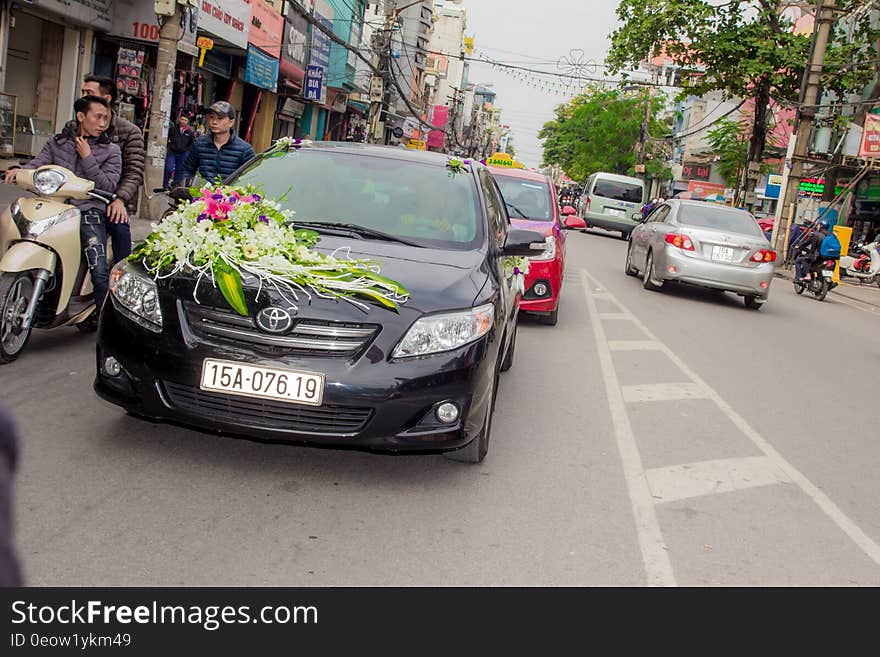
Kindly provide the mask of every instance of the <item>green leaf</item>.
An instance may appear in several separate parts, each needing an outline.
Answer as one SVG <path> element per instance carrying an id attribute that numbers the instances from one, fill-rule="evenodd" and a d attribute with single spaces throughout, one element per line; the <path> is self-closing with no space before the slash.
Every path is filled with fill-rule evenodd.
<path id="1" fill-rule="evenodd" d="M 397 305 L 372 290 L 360 290 L 355 293 L 359 296 L 362 296 L 368 298 L 377 302 L 381 305 L 396 312 L 398 309 Z"/>
<path id="2" fill-rule="evenodd" d="M 405 288 L 398 282 L 370 271 L 362 271 L 358 273 L 364 277 L 390 286 L 394 288 L 396 294 L 400 295 L 411 296 L 408 290 Z"/>
<path id="3" fill-rule="evenodd" d="M 231 308 L 243 316 L 248 316 L 248 311 L 241 279 L 239 272 L 228 265 L 222 259 L 218 259 L 213 265 L 214 276 L 218 287 L 227 302 Z"/>

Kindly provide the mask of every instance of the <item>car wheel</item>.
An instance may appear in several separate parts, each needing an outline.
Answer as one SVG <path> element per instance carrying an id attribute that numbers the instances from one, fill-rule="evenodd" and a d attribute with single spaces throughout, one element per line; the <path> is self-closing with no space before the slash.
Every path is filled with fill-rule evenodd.
<path id="1" fill-rule="evenodd" d="M 638 276 L 638 271 L 632 264 L 632 250 L 633 246 L 631 240 L 627 250 L 625 270 L 626 275 L 631 276 Z"/>
<path id="2" fill-rule="evenodd" d="M 757 297 L 753 295 L 745 295 L 744 298 L 744 304 L 747 308 L 755 310 L 760 310 L 763 306 L 767 299 L 762 299 Z"/>
<path id="3" fill-rule="evenodd" d="M 479 436 L 462 448 L 451 452 L 443 453 L 447 459 L 459 462 L 476 464 L 482 462 L 487 454 L 497 389 L 498 379 L 497 374 L 493 381 L 493 388 L 490 394 L 490 399 L 484 424 Z"/>
<path id="4" fill-rule="evenodd" d="M 643 286 L 646 290 L 657 291 L 662 287 L 664 281 L 656 279 L 654 269 L 654 261 L 653 252 L 649 250 L 643 274 Z"/>
<path id="5" fill-rule="evenodd" d="M 553 311 L 546 315 L 541 316 L 540 320 L 543 325 L 553 326 L 557 325 L 559 308 L 557 304 L 557 308 Z"/>
<path id="6" fill-rule="evenodd" d="M 500 367 L 500 372 L 505 372 L 511 369 L 514 361 L 514 355 L 516 343 L 516 339 L 518 327 L 518 323 L 514 325 L 513 334 L 511 341 Z"/>

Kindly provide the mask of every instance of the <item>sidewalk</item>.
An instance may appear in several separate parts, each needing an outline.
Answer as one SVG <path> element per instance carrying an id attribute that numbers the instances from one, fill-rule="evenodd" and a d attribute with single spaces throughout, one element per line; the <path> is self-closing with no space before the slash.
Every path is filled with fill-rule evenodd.
<path id="1" fill-rule="evenodd" d="M 872 306 L 880 310 L 880 288 L 875 284 L 870 285 L 862 284 L 849 278 L 842 278 L 840 284 L 829 293 Z M 775 271 L 775 276 L 791 282 L 794 273 L 793 268 L 790 270 L 783 269 L 780 265 Z"/>

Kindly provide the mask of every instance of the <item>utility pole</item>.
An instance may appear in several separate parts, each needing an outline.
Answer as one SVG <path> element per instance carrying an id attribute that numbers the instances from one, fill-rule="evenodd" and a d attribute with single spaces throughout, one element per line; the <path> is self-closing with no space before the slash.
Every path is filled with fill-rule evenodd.
<path id="1" fill-rule="evenodd" d="M 647 142 L 649 134 L 649 128 L 651 115 L 652 99 L 654 87 L 652 83 L 646 87 L 645 98 L 645 112 L 643 121 L 640 128 L 637 156 L 636 173 L 641 175 L 645 183 L 645 187 L 646 191 L 650 191 L 648 181 L 649 178 L 645 164 L 647 152 Z"/>
<path id="2" fill-rule="evenodd" d="M 795 122 L 782 172 L 783 178 L 780 191 L 780 198 L 777 205 L 771 238 L 772 246 L 781 253 L 787 245 L 785 239 L 790 229 L 790 222 L 794 219 L 798 192 L 798 184 L 803 172 L 803 163 L 807 150 L 817 109 L 817 104 L 821 78 L 831 27 L 834 22 L 835 0 L 818 0 L 813 38 L 810 55 L 805 69 Z"/>
<path id="3" fill-rule="evenodd" d="M 144 176 L 145 188 L 148 192 L 162 187 L 173 91 L 173 81 L 177 58 L 178 32 L 180 5 L 173 3 L 173 14 L 164 16 L 160 31 L 156 69 L 150 107 Z M 149 219 L 158 221 L 166 206 L 165 198 L 161 197 L 150 199 L 148 194 L 143 205 Z"/>
<path id="4" fill-rule="evenodd" d="M 369 118 L 369 143 L 385 143 L 385 132 L 384 127 L 391 96 L 390 81 L 391 52 L 393 28 L 396 17 L 394 0 L 385 0 L 385 21 L 382 29 L 374 32 L 371 45 L 373 49 L 373 65 L 378 69 L 379 73 L 374 73 L 373 80 L 381 80 L 381 85 L 377 82 L 371 82 L 371 89 L 376 89 L 376 96 L 371 92 L 371 102 Z M 380 135 L 380 124 L 383 128 Z"/>

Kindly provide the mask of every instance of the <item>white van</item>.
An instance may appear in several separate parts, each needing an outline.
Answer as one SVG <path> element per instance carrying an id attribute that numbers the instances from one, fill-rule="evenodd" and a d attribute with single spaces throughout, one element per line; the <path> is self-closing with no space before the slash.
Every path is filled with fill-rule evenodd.
<path id="1" fill-rule="evenodd" d="M 641 219 L 641 209 L 645 202 L 645 182 L 638 178 L 603 172 L 596 172 L 590 176 L 584 184 L 583 192 L 578 202 L 578 214 L 588 225 L 610 230 L 620 231 L 624 238 L 628 238 L 629 234 Z"/>

